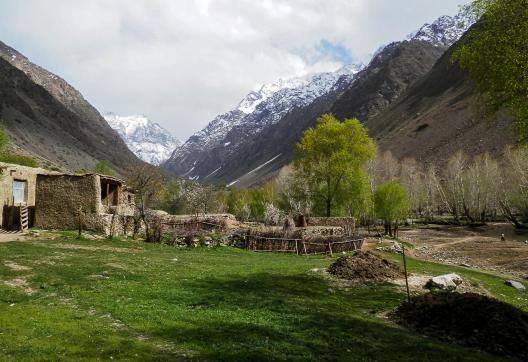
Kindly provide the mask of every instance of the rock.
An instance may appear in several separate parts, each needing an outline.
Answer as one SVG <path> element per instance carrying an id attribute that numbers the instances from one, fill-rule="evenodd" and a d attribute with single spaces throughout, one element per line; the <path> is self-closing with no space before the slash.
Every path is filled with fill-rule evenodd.
<path id="1" fill-rule="evenodd" d="M 436 288 L 449 291 L 454 290 L 463 282 L 462 278 L 458 275 L 454 273 L 437 276 L 430 279 L 425 286 L 425 287 L 429 289 Z"/>
<path id="2" fill-rule="evenodd" d="M 462 263 L 459 265 L 463 267 L 469 268 L 472 266 L 466 263 Z"/>
<path id="3" fill-rule="evenodd" d="M 525 290 L 526 288 L 522 283 L 512 280 L 507 280 L 506 279 L 505 284 L 514 288 L 518 290 Z"/>

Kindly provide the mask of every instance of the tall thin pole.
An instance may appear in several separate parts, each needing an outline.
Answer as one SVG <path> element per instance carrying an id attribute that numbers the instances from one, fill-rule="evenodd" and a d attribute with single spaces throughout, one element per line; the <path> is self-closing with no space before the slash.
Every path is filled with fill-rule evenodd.
<path id="1" fill-rule="evenodd" d="M 408 277 L 406 261 L 405 248 L 405 247 L 402 242 L 402 250 L 404 267 L 405 281 L 406 285 L 407 297 L 409 304 L 411 300 L 410 297 L 410 293 L 408 281 Z"/>

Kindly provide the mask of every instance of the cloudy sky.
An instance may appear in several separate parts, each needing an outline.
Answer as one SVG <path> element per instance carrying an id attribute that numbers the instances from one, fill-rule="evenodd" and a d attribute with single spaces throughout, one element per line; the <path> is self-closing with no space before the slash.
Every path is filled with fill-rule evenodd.
<path id="1" fill-rule="evenodd" d="M 402 39 L 412 31 L 444 14 L 453 15 L 466 0 L 193 0 L 0 0 L 0 40 L 13 47 L 38 64 L 64 78 L 80 91 L 101 112 L 112 111 L 119 114 L 144 114 L 161 124 L 182 140 L 203 127 L 218 114 L 233 108 L 243 96 L 260 85 L 282 78 L 335 69 L 344 63 L 368 61 L 370 56 L 380 45 Z"/>

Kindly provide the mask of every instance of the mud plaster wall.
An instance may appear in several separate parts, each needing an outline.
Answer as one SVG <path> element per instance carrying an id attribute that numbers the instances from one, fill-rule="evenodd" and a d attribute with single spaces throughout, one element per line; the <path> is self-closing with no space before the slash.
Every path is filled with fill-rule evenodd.
<path id="1" fill-rule="evenodd" d="M 100 195 L 101 191 L 99 176 L 95 175 L 86 175 L 82 176 L 68 175 L 38 175 L 36 186 L 35 217 L 35 226 L 46 229 L 68 229 L 72 230 L 78 228 L 78 207 L 82 206 L 82 214 L 85 216 L 83 221 L 87 229 L 96 230 L 102 230 L 102 222 L 96 217 L 101 211 Z"/>
<path id="2" fill-rule="evenodd" d="M 35 192 L 37 176 L 39 174 L 45 174 L 50 172 L 44 169 L 1 163 L 0 164 L 0 227 L 4 226 L 4 214 L 4 209 L 12 205 L 13 180 L 27 181 L 26 194 L 26 202 L 29 207 L 35 206 L 35 198 L 36 192 Z"/>

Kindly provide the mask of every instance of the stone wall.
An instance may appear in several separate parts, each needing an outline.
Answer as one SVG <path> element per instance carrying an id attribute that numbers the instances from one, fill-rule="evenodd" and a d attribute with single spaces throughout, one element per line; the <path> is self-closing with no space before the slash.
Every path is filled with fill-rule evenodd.
<path id="1" fill-rule="evenodd" d="M 131 235 L 133 230 L 134 200 L 134 194 L 119 183 L 118 188 L 118 205 L 108 207 L 101 202 L 101 178 L 98 174 L 78 175 L 62 175 L 38 175 L 36 183 L 35 225 L 41 228 L 48 229 L 74 230 L 78 228 L 79 220 L 78 209 L 82 207 L 81 217 L 83 229 L 101 232 L 107 235 Z"/>
<path id="2" fill-rule="evenodd" d="M 101 192 L 99 179 L 97 175 L 38 175 L 36 186 L 35 217 L 35 225 L 41 228 L 48 229 L 55 229 L 72 230 L 78 228 L 78 210 L 81 205 L 83 215 L 100 214 L 101 205 L 99 200 Z M 87 229 L 101 231 L 100 226 L 101 222 L 86 216 Z"/>
<path id="3" fill-rule="evenodd" d="M 308 226 L 324 226 L 341 227 L 345 227 L 348 225 L 353 224 L 355 219 L 350 217 L 308 217 L 307 222 Z"/>

